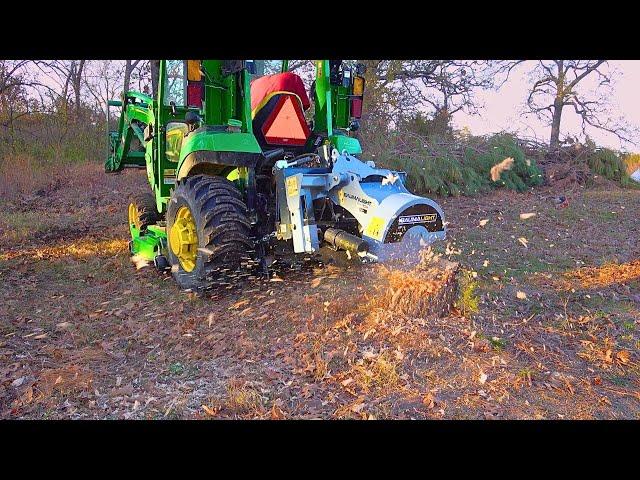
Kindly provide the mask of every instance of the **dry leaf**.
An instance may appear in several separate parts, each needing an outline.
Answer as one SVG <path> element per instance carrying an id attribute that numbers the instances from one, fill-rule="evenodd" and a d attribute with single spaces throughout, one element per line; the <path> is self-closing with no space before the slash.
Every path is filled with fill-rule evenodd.
<path id="1" fill-rule="evenodd" d="M 315 278 L 311 283 L 311 287 L 313 288 L 317 288 L 320 284 L 322 281 L 323 277 L 317 277 L 319 278 Z"/>
<path id="2" fill-rule="evenodd" d="M 620 363 L 626 365 L 629 363 L 630 359 L 630 354 L 627 350 L 622 350 L 616 353 L 616 358 L 619 362 Z"/>
<path id="3" fill-rule="evenodd" d="M 524 237 L 519 237 L 518 240 L 524 247 L 528 248 L 528 242 L 526 238 Z"/>
<path id="4" fill-rule="evenodd" d="M 396 175 L 390 172 L 387 176 L 382 179 L 381 185 L 383 186 L 387 184 L 394 184 L 397 179 L 399 178 L 398 175 Z"/>
<path id="5" fill-rule="evenodd" d="M 514 160 L 512 157 L 507 157 L 502 161 L 491 168 L 490 173 L 491 178 L 494 182 L 499 180 L 502 172 L 509 170 L 513 166 Z"/>
<path id="6" fill-rule="evenodd" d="M 272 408 L 271 411 L 271 419 L 274 420 L 281 420 L 285 419 L 285 415 L 284 413 L 278 405 L 274 403 Z"/>
<path id="7" fill-rule="evenodd" d="M 423 403 L 428 409 L 434 408 L 436 402 L 434 397 L 432 393 L 430 392 L 423 397 Z"/>
<path id="8" fill-rule="evenodd" d="M 236 309 L 249 303 L 249 300 L 245 299 L 237 302 L 230 307 L 230 309 Z"/>
<path id="9" fill-rule="evenodd" d="M 352 378 L 349 378 L 341 382 L 342 386 L 346 387 L 354 381 Z"/>
<path id="10" fill-rule="evenodd" d="M 483 219 L 479 221 L 479 226 L 483 227 L 487 224 L 489 220 L 487 219 Z"/>
<path id="11" fill-rule="evenodd" d="M 219 410 L 217 407 L 212 408 L 206 405 L 202 405 L 202 409 L 210 416 L 216 416 Z"/>
<path id="12" fill-rule="evenodd" d="M 521 220 L 525 220 L 533 217 L 536 216 L 536 213 L 532 212 L 530 213 L 522 213 L 520 214 L 520 218 Z"/>
<path id="13" fill-rule="evenodd" d="M 525 292 L 521 291 L 517 291 L 516 296 L 517 298 L 522 300 L 527 299 L 527 296 Z"/>
<path id="14" fill-rule="evenodd" d="M 486 381 L 488 377 L 484 372 L 480 372 L 478 380 L 479 380 L 480 384 L 484 384 Z"/>
<path id="15" fill-rule="evenodd" d="M 613 361 L 612 353 L 613 355 L 613 353 L 611 349 L 607 349 L 605 353 L 605 358 L 604 358 L 607 363 L 612 363 Z"/>

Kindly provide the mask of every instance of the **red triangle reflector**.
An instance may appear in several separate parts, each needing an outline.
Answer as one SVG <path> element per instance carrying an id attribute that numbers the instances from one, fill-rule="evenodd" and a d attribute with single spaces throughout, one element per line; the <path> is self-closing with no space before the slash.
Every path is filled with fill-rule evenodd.
<path id="1" fill-rule="evenodd" d="M 262 131 L 266 141 L 270 144 L 291 145 L 295 145 L 300 146 L 305 144 L 310 133 L 301 109 L 295 98 L 289 95 L 286 95 L 280 98 L 272 113 L 263 126 Z"/>

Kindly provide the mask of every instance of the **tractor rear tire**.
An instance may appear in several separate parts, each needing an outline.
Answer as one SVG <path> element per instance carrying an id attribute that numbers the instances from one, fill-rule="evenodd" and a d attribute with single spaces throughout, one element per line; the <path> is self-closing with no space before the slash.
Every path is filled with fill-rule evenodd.
<path id="1" fill-rule="evenodd" d="M 249 239 L 251 226 L 247 218 L 247 208 L 242 199 L 242 195 L 232 182 L 225 178 L 206 175 L 197 175 L 178 181 L 169 203 L 167 213 L 168 258 L 174 278 L 182 288 L 196 290 L 208 287 L 225 272 L 237 270 L 245 260 L 249 259 L 253 244 Z"/>
<path id="2" fill-rule="evenodd" d="M 155 196 L 151 193 L 143 193 L 134 195 L 131 197 L 128 211 L 128 216 L 129 226 L 133 223 L 140 232 L 146 231 L 147 227 L 156 223 L 162 219 L 161 215 L 157 210 Z"/>

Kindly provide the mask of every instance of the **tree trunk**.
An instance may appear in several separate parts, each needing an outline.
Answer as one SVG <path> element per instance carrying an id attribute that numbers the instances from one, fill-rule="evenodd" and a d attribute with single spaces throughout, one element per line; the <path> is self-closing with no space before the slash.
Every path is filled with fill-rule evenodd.
<path id="1" fill-rule="evenodd" d="M 86 60 L 80 60 L 77 70 L 75 72 L 73 80 L 73 86 L 75 97 L 75 114 L 76 120 L 79 120 L 81 115 L 81 85 L 82 73 Z"/>
<path id="2" fill-rule="evenodd" d="M 159 77 L 160 61 L 158 60 L 151 60 L 150 63 L 151 74 L 152 86 L 152 95 L 154 99 L 157 98 L 159 81 Z"/>
<path id="3" fill-rule="evenodd" d="M 133 61 L 129 60 L 126 60 L 125 72 L 124 73 L 123 91 L 125 92 L 129 91 L 130 87 L 131 76 L 134 70 L 140 61 L 140 60 Z"/>
<path id="4" fill-rule="evenodd" d="M 553 151 L 559 148 L 559 142 L 560 130 L 561 118 L 563 106 L 562 101 L 556 100 L 554 103 L 552 120 L 552 124 L 550 140 L 550 150 Z"/>
<path id="5" fill-rule="evenodd" d="M 123 85 L 123 92 L 126 93 L 129 89 L 130 81 L 132 70 L 132 61 L 130 60 L 126 60 Z"/>

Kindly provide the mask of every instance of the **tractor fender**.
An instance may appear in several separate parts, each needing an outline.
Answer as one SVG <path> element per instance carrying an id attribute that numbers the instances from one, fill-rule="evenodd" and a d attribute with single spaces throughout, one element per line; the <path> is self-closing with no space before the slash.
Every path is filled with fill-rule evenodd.
<path id="1" fill-rule="evenodd" d="M 255 168 L 256 163 L 263 157 L 261 148 L 252 133 L 232 132 L 227 132 L 201 127 L 185 137 L 182 143 L 180 151 L 180 158 L 177 169 L 177 178 L 180 179 L 195 173 L 220 174 L 214 172 L 221 172 L 230 168 L 244 167 Z"/>
<path id="2" fill-rule="evenodd" d="M 188 154 L 180 163 L 177 170 L 177 179 L 181 179 L 194 174 L 222 175 L 231 169 L 239 167 L 244 167 L 255 168 L 256 163 L 263 157 L 262 154 L 239 152 L 201 151 L 195 151 Z"/>

